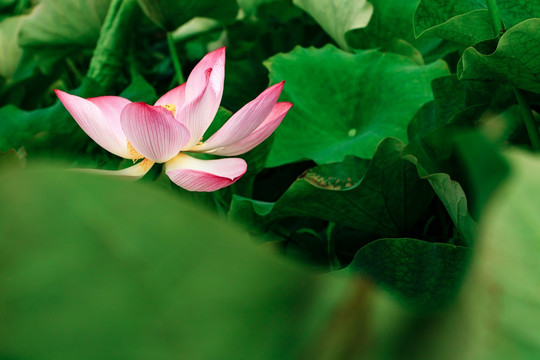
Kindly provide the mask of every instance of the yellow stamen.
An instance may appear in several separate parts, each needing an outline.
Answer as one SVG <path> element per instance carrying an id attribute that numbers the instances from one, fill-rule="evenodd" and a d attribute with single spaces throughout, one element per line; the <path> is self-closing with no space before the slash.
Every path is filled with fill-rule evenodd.
<path id="1" fill-rule="evenodd" d="M 176 106 L 172 104 L 168 104 L 166 105 L 162 105 L 160 106 L 170 111 L 173 115 L 174 116 L 176 116 Z"/>
<path id="2" fill-rule="evenodd" d="M 154 162 L 149 160 L 145 158 L 144 160 L 139 163 L 139 164 L 142 168 L 144 172 L 146 172 L 153 166 Z"/>
<path id="3" fill-rule="evenodd" d="M 133 159 L 133 163 L 142 158 L 144 158 L 132 145 L 128 140 L 127 145 L 127 146 L 129 154 L 133 156 L 132 161 Z"/>

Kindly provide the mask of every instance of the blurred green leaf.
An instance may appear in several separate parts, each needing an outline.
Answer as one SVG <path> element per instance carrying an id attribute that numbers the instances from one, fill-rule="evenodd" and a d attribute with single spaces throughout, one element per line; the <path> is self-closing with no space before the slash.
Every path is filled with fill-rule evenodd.
<path id="1" fill-rule="evenodd" d="M 268 84 L 267 71 L 261 63 L 262 59 L 255 58 L 251 57 L 252 53 L 249 57 L 246 55 L 241 59 L 227 58 L 226 64 L 225 90 L 223 96 L 222 105 L 232 110 L 238 110 L 248 102 L 252 100 L 261 92 L 266 88 Z M 255 46 L 260 43 L 254 40 L 253 45 Z M 227 48 L 228 53 L 234 45 Z M 243 31 L 248 30 L 244 28 L 238 30 Z M 246 42 L 246 40 L 238 39 L 239 41 Z M 254 48 L 249 50 L 257 51 Z M 229 37 L 231 33 L 229 29 Z"/>
<path id="2" fill-rule="evenodd" d="M 540 250 L 540 216 L 540 194 L 537 190 L 540 179 L 540 158 L 514 150 L 508 157 L 511 169 L 510 175 L 490 201 L 487 206 L 480 223 L 479 255 L 471 277 L 471 283 L 464 295 L 471 302 L 474 296 L 476 307 L 474 317 L 478 326 L 476 340 L 470 343 L 471 347 L 480 350 L 477 358 L 490 359 L 498 359 L 510 356 L 518 356 L 523 359 L 534 359 L 540 355 L 540 334 L 538 326 L 540 319 L 540 289 L 537 281 L 540 274 L 540 265 L 536 256 Z M 490 336 L 487 344 L 485 335 Z"/>
<path id="3" fill-rule="evenodd" d="M 68 118 L 69 114 L 64 114 L 65 110 L 60 104 L 48 108 L 31 111 L 25 111 L 11 105 L 0 108 L 0 132 L 2 135 L 0 138 L 0 151 L 6 151 L 12 148 L 17 148 L 24 145 L 40 132 L 47 132 L 53 127 L 55 122 L 62 122 Z M 55 129 L 60 132 L 62 129 Z"/>
<path id="4" fill-rule="evenodd" d="M 19 42 L 24 49 L 31 50 L 39 63 L 41 69 L 47 72 L 53 64 L 70 54 L 76 53 L 82 49 L 92 48 L 96 44 L 102 24 L 107 12 L 110 0 L 72 0 L 68 1 L 50 0 L 41 0 L 22 25 Z"/>
<path id="5" fill-rule="evenodd" d="M 276 131 L 275 140 L 267 165 L 275 166 L 305 159 L 312 159 L 319 163 L 341 161 L 345 155 L 351 154 L 365 158 L 371 158 L 378 143 L 385 137 L 391 136 L 407 141 L 406 129 L 415 112 L 426 102 L 432 99 L 430 84 L 432 79 L 449 74 L 446 65 L 442 60 L 422 67 L 410 59 L 399 55 L 374 51 L 362 51 L 352 55 L 329 45 L 321 49 L 296 47 L 291 53 L 275 55 L 264 63 L 270 71 L 270 78 L 273 83 L 286 79 L 282 100 L 293 102 L 294 106 Z"/>
<path id="6" fill-rule="evenodd" d="M 341 163 L 321 165 L 307 172 L 291 186 L 276 203 L 265 203 L 236 197 L 231 206 L 231 216 L 240 221 L 261 226 L 282 218 L 294 216 L 310 216 L 330 221 L 360 230 L 366 234 L 381 237 L 394 237 L 407 234 L 431 201 L 433 194 L 428 183 L 418 177 L 416 167 L 410 162 L 400 157 L 405 145 L 397 139 L 387 138 L 381 142 L 370 164 L 366 168 L 366 161 L 351 156 Z"/>
<path id="7" fill-rule="evenodd" d="M 157 99 L 157 95 L 155 89 L 147 82 L 143 76 L 139 75 L 134 75 L 130 84 L 119 96 L 124 97 L 134 102 L 144 102 L 148 104 L 153 104 Z"/>
<path id="8" fill-rule="evenodd" d="M 14 4 L 17 0 L 0 0 L 0 8 L 2 8 L 10 6 Z"/>
<path id="9" fill-rule="evenodd" d="M 0 176 L 0 248 L 4 260 L 0 272 L 0 283 L 3 320 L 0 326 L 0 355 L 4 358 L 31 359 L 114 358 L 146 359 L 150 358 L 223 359 L 256 358 L 263 354 L 265 359 L 295 359 L 318 327 L 325 325 L 329 310 L 339 299 L 343 288 L 341 280 L 314 276 L 284 261 L 253 243 L 239 230 L 178 198 L 148 186 L 123 182 L 106 177 L 56 170 L 30 170 L 21 173 L 2 172 Z"/>
<path id="10" fill-rule="evenodd" d="M 471 252 L 469 248 L 438 243 L 431 243 L 414 239 L 404 238 L 382 239 L 370 243 L 359 250 L 356 254 L 351 264 L 346 268 L 346 272 L 364 274 L 376 281 L 378 285 L 384 288 L 397 297 L 400 302 L 417 309 L 428 310 L 439 309 L 452 303 L 458 293 L 467 268 Z"/>
<path id="11" fill-rule="evenodd" d="M 0 22 L 0 52 L 2 55 L 0 58 L 0 78 L 2 78 L 9 81 L 15 72 L 22 56 L 22 50 L 19 45 L 17 40 L 19 31 L 24 18 L 21 16 L 14 16 L 6 19 Z M 1 89 L 1 82 L 0 87 Z"/>
<path id="12" fill-rule="evenodd" d="M 185 23 L 195 17 L 207 17 L 227 22 L 228 21 L 233 21 L 238 11 L 238 6 L 235 0 L 185 0 L 181 1 L 169 0 L 138 0 L 141 7 L 148 17 L 158 25 L 167 31 L 172 31 Z"/>
<path id="13" fill-rule="evenodd" d="M 501 37 L 496 50 L 492 53 L 484 53 L 472 47 L 466 48 L 458 64 L 458 79 L 464 79 L 493 81 L 509 83 L 518 88 L 540 93 L 540 46 L 540 19 L 531 19 L 522 22 L 509 30 Z"/>
<path id="14" fill-rule="evenodd" d="M 348 50 L 350 49 L 345 39 L 345 34 L 351 30 L 366 27 L 370 20 L 373 10 L 371 3 L 366 0 L 293 0 L 293 3 L 311 15 L 319 24 L 336 42 L 342 49 Z"/>
<path id="15" fill-rule="evenodd" d="M 254 15 L 255 11 L 256 11 L 257 7 L 262 0 L 237 0 L 238 5 L 240 9 L 244 12 L 245 16 L 249 17 L 253 15 Z"/>

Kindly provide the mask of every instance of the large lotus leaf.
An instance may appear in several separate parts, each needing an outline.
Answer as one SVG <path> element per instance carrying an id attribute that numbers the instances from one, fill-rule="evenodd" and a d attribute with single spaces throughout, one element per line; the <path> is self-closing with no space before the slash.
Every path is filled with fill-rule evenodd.
<path id="1" fill-rule="evenodd" d="M 34 359 L 116 358 L 121 359 L 222 359 L 259 358 L 263 353 L 265 359 L 295 359 L 317 327 L 325 324 L 330 308 L 341 297 L 343 281 L 311 275 L 255 244 L 235 227 L 188 203 L 148 185 L 128 183 L 106 177 L 56 170 L 32 170 L 17 172 L 3 170 L 0 177 L 0 247 L 3 260 L 0 269 L 0 297 L 3 321 L 0 325 L 0 354 L 1 358 Z"/>
<path id="2" fill-rule="evenodd" d="M 301 8 L 312 16 L 320 25 L 336 42 L 342 49 L 350 49 L 345 39 L 345 34 L 351 30 L 366 27 L 370 19 L 373 12 L 373 6 L 366 0 L 293 0 L 293 3 Z"/>
<path id="3" fill-rule="evenodd" d="M 487 2 L 482 0 L 458 0 L 454 1 L 436 0 L 421 0 L 414 15 L 414 27 L 416 36 L 429 35 L 451 40 L 469 46 L 481 41 L 489 39 L 495 36 L 487 6 Z M 502 20 L 507 29 L 525 20 L 540 16 L 540 3 L 536 1 L 514 0 L 499 0 L 497 2 Z"/>
<path id="4" fill-rule="evenodd" d="M 264 63 L 270 71 L 271 82 L 286 81 L 281 99 L 294 103 L 293 107 L 276 132 L 274 144 L 267 163 L 270 167 L 306 159 L 313 159 L 319 164 L 339 161 L 349 154 L 364 158 L 371 158 L 378 143 L 384 138 L 390 136 L 406 141 L 407 126 L 415 113 L 423 104 L 432 99 L 430 83 L 433 79 L 448 74 L 447 65 L 442 61 L 421 67 L 411 59 L 391 53 L 383 53 L 372 50 L 351 54 L 338 49 L 330 44 L 320 49 L 297 47 L 289 53 L 276 55 Z"/>
<path id="5" fill-rule="evenodd" d="M 495 51 L 491 53 L 485 54 L 471 46 L 465 50 L 458 64 L 458 78 L 464 79 L 496 81 L 509 83 L 519 88 L 540 93 L 540 45 L 540 19 L 529 19 L 513 27 L 502 36 Z"/>
<path id="6" fill-rule="evenodd" d="M 298 216 L 310 216 L 330 221 L 360 230 L 367 236 L 394 237 L 408 233 L 428 205 L 434 195 L 427 182 L 419 178 L 414 164 L 400 157 L 405 145 L 397 139 L 389 138 L 381 142 L 365 174 L 363 172 L 366 167 L 364 160 L 349 158 L 342 163 L 323 165 L 314 168 L 292 184 L 276 203 L 257 202 L 249 199 L 236 198 L 233 202 L 230 215 L 236 219 L 248 223 L 263 225 L 285 217 Z"/>
<path id="7" fill-rule="evenodd" d="M 466 271 L 471 252 L 470 248 L 439 243 L 432 243 L 415 239 L 401 238 L 394 239 L 381 239 L 370 243 L 359 250 L 350 265 L 346 268 L 347 272 L 364 274 L 372 278 L 380 285 L 392 293 L 402 302 L 415 308 L 434 309 L 450 304 L 455 298 L 459 290 Z"/>
<path id="8" fill-rule="evenodd" d="M 172 31 L 195 17 L 204 17 L 213 18 L 219 20 L 229 21 L 234 20 L 238 10 L 238 6 L 235 0 L 185 0 L 181 1 L 171 0 L 138 0 L 141 7 L 149 18 L 153 20 L 157 25 L 168 31 Z"/>
<path id="9" fill-rule="evenodd" d="M 55 62 L 67 55 L 85 48 L 92 48 L 96 43 L 111 0 L 72 0 L 68 1 L 48 0 L 42 0 L 32 11 L 22 26 L 19 39 L 19 43 L 23 48 L 33 50 L 40 62 L 40 67 L 47 69 Z"/>

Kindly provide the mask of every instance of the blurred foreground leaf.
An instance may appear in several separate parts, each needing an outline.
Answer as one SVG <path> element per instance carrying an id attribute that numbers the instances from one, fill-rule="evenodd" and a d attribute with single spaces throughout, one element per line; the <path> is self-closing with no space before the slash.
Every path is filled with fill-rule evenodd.
<path id="1" fill-rule="evenodd" d="M 499 359 L 518 355 L 522 359 L 537 359 L 540 355 L 540 284 L 538 280 L 540 273 L 540 263 L 538 259 L 540 248 L 540 195 L 538 188 L 540 177 L 540 157 L 516 151 L 509 154 L 509 160 L 511 169 L 510 176 L 487 205 L 480 225 L 479 256 L 471 278 L 476 289 L 469 291 L 468 296 L 480 295 L 476 299 L 477 312 L 474 317 L 482 322 L 483 327 L 478 331 L 478 335 L 487 335 L 483 343 L 471 345 L 481 350 L 476 358 L 491 359 Z"/>
<path id="2" fill-rule="evenodd" d="M 470 273 L 457 299 L 433 312 L 422 306 L 412 310 L 361 279 L 348 281 L 346 292 L 340 279 L 309 275 L 253 244 L 228 225 L 166 193 L 145 186 L 76 173 L 32 170 L 22 173 L 0 172 L 0 253 L 4 256 L 0 268 L 0 298 L 3 320 L 0 326 L 0 357 L 8 359 L 54 359 L 95 358 L 139 359 L 155 358 L 236 359 L 242 358 L 339 360 L 358 359 L 452 360 L 495 359 L 507 358 L 536 359 L 540 353 L 540 301 L 538 288 L 540 239 L 538 231 L 540 195 L 535 190 L 540 179 L 540 158 L 520 153 L 510 154 L 512 175 L 490 203 L 480 223 L 481 230 Z M 421 242 L 413 239 L 388 239 L 364 248 L 373 280 L 395 294 L 430 302 L 446 291 L 451 299 L 452 287 L 445 288 L 445 280 L 459 279 L 459 255 L 461 248 Z M 395 282 L 431 268 L 441 281 L 439 288 L 432 276 L 416 276 L 408 283 Z M 391 243 L 404 245 L 393 255 Z M 393 266 L 407 272 L 392 272 Z"/>
<path id="3" fill-rule="evenodd" d="M 180 199 L 143 184 L 132 184 L 109 178 L 59 170 L 29 170 L 25 172 L 3 171 L 0 176 L 0 251 L 2 258 L 0 269 L 0 296 L 2 323 L 0 327 L 0 358 L 35 359 L 112 358 L 119 359 L 237 359 L 241 358 L 294 359 L 315 329 L 325 323 L 328 308 L 340 295 L 342 282 L 308 274 L 254 244 L 238 230 Z"/>

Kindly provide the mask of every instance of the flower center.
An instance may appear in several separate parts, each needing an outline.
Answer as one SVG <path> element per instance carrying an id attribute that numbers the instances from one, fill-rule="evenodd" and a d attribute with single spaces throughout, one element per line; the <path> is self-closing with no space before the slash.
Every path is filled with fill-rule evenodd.
<path id="1" fill-rule="evenodd" d="M 143 169 L 143 171 L 147 172 L 153 165 L 155 163 L 147 159 L 142 160 L 139 164 Z"/>
<path id="2" fill-rule="evenodd" d="M 166 105 L 162 105 L 160 106 L 170 111 L 173 115 L 174 116 L 176 116 L 176 106 L 172 104 L 168 104 Z"/>
<path id="3" fill-rule="evenodd" d="M 127 146 L 129 154 L 133 156 L 132 160 L 133 160 L 134 163 L 138 160 L 142 158 L 144 158 L 132 145 L 128 140 L 127 145 Z"/>

